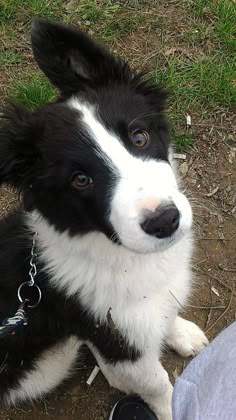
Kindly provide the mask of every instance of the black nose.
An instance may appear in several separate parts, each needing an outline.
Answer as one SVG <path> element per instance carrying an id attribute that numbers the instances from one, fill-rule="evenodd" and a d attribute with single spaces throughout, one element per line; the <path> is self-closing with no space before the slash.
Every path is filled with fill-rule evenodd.
<path id="1" fill-rule="evenodd" d="M 141 226 L 145 233 L 155 236 L 158 238 L 165 238 L 171 236 L 177 229 L 179 225 L 180 215 L 179 211 L 176 206 L 172 205 L 168 205 L 170 206 L 158 209 L 147 218 L 141 225 Z"/>

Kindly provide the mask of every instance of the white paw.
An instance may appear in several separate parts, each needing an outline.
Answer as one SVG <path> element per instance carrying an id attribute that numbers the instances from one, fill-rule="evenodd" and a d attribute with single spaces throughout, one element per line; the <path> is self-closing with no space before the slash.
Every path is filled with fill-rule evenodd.
<path id="1" fill-rule="evenodd" d="M 158 418 L 158 420 L 171 420 L 173 419 L 172 415 L 172 411 L 171 406 L 170 407 L 162 408 L 164 409 L 159 409 L 156 414 L 157 414 Z"/>
<path id="2" fill-rule="evenodd" d="M 183 357 L 195 356 L 197 354 L 205 347 L 208 345 L 208 340 L 203 331 L 194 323 L 181 318 L 182 317 L 177 317 L 173 326 L 172 334 L 167 338 L 167 344 Z"/>
<path id="3" fill-rule="evenodd" d="M 165 383 L 162 383 L 162 388 L 154 397 L 145 398 L 144 396 L 144 400 L 145 400 L 156 415 L 158 419 L 159 420 L 172 420 L 172 401 L 173 387 L 169 380 Z M 167 379 L 168 377 L 166 373 Z"/>
<path id="4" fill-rule="evenodd" d="M 157 398 L 155 402 L 149 401 L 146 398 L 146 400 L 150 407 L 156 415 L 158 419 L 159 420 L 172 420 L 172 391 L 173 389 L 171 385 L 170 398 L 165 396 L 162 400 L 162 398 Z"/>

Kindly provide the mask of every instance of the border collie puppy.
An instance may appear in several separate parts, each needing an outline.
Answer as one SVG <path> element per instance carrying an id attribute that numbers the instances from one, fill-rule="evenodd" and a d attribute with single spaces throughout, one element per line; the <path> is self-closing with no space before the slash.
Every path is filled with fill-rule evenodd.
<path id="1" fill-rule="evenodd" d="M 196 325 L 177 316 L 180 306 L 184 305 L 191 291 L 191 278 L 190 261 L 192 250 L 192 214 L 189 202 L 178 186 L 172 166 L 168 127 L 164 114 L 165 92 L 160 88 L 152 85 L 135 73 L 121 60 L 114 57 L 105 49 L 77 30 L 44 21 L 35 21 L 32 30 L 32 46 L 35 58 L 40 68 L 61 93 L 58 100 L 32 113 L 17 107 L 7 111 L 0 129 L 0 183 L 8 183 L 22 193 L 23 209 L 16 210 L 0 223 L 0 331 L 7 321 L 10 325 L 19 307 L 18 293 L 24 299 L 27 324 L 19 326 L 11 333 L 0 333 L 0 398 L 3 404 L 13 404 L 42 397 L 52 390 L 72 373 L 81 345 L 86 344 L 94 355 L 103 373 L 111 385 L 127 393 L 136 393 L 146 401 L 161 420 L 171 420 L 172 385 L 160 361 L 161 351 L 166 344 L 185 357 L 197 354 L 207 343 L 205 335 Z M 31 253 L 36 253 L 31 264 L 37 264 L 33 275 L 34 287 L 29 281 Z"/>

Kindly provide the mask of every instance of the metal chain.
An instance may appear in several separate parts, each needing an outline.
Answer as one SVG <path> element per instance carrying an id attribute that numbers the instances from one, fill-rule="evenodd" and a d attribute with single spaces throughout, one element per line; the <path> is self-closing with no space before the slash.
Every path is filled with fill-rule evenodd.
<path id="1" fill-rule="evenodd" d="M 40 301 L 41 301 L 42 295 L 40 287 L 36 284 L 35 283 L 35 278 L 37 274 L 37 268 L 36 263 L 37 253 L 35 252 L 36 244 L 36 238 L 38 234 L 39 233 L 35 232 L 32 241 L 31 255 L 30 262 L 30 266 L 29 275 L 30 279 L 29 280 L 22 283 L 19 287 L 17 292 L 18 298 L 21 303 L 25 302 L 28 308 L 34 308 L 39 305 Z M 36 302 L 32 303 L 28 299 L 24 299 L 22 295 L 22 289 L 24 289 L 27 287 L 34 287 L 35 291 L 37 291 L 38 295 L 38 298 Z"/>
<path id="2" fill-rule="evenodd" d="M 4 319 L 0 325 L 0 338 L 4 337 L 9 334 L 15 334 L 15 332 L 19 327 L 26 326 L 28 323 L 27 315 L 25 309 L 26 308 L 34 308 L 38 306 L 41 300 L 42 296 L 41 290 L 39 286 L 35 282 L 35 278 L 37 274 L 37 270 L 36 263 L 37 253 L 35 252 L 36 244 L 36 238 L 38 234 L 36 231 L 33 236 L 31 252 L 30 267 L 29 274 L 30 280 L 23 282 L 18 288 L 17 294 L 18 298 L 21 303 L 16 312 L 13 316 Z M 32 302 L 27 298 L 23 298 L 22 293 L 22 289 L 26 288 L 29 287 L 33 287 L 38 295 L 36 302 Z M 1 374 L 1 368 L 0 371 Z"/>
<path id="3" fill-rule="evenodd" d="M 36 263 L 37 253 L 35 253 L 36 242 L 36 238 L 38 234 L 39 233 L 35 232 L 33 238 L 31 252 L 30 266 L 29 275 L 30 277 L 29 286 L 34 286 L 35 282 L 35 280 L 34 280 L 37 274 L 37 270 Z"/>

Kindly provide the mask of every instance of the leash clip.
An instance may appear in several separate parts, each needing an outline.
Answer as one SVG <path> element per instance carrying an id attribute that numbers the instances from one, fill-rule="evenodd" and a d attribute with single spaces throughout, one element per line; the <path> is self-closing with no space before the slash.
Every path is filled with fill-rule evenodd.
<path id="1" fill-rule="evenodd" d="M 6 336 L 4 335 L 10 334 L 14 335 L 16 330 L 17 329 L 22 326 L 26 326 L 28 324 L 26 312 L 24 307 L 33 308 L 38 306 L 41 301 L 42 295 L 41 289 L 35 283 L 35 278 L 37 274 L 37 269 L 35 260 L 37 256 L 35 252 L 36 240 L 37 232 L 35 232 L 33 238 L 31 252 L 30 267 L 29 274 L 30 280 L 22 283 L 19 287 L 17 291 L 17 295 L 20 302 L 20 305 L 17 310 L 15 314 L 11 317 L 5 318 L 0 325 L 0 338 Z M 32 303 L 30 301 L 28 298 L 22 298 L 22 291 L 25 287 L 34 288 L 38 296 L 36 302 Z"/>
<path id="2" fill-rule="evenodd" d="M 14 316 L 5 319 L 0 326 L 0 338 L 5 336 L 9 334 L 13 335 L 15 334 L 15 330 L 22 326 L 28 325 L 27 324 L 27 317 L 24 308 L 27 303 L 26 299 L 19 307 L 16 312 Z"/>

